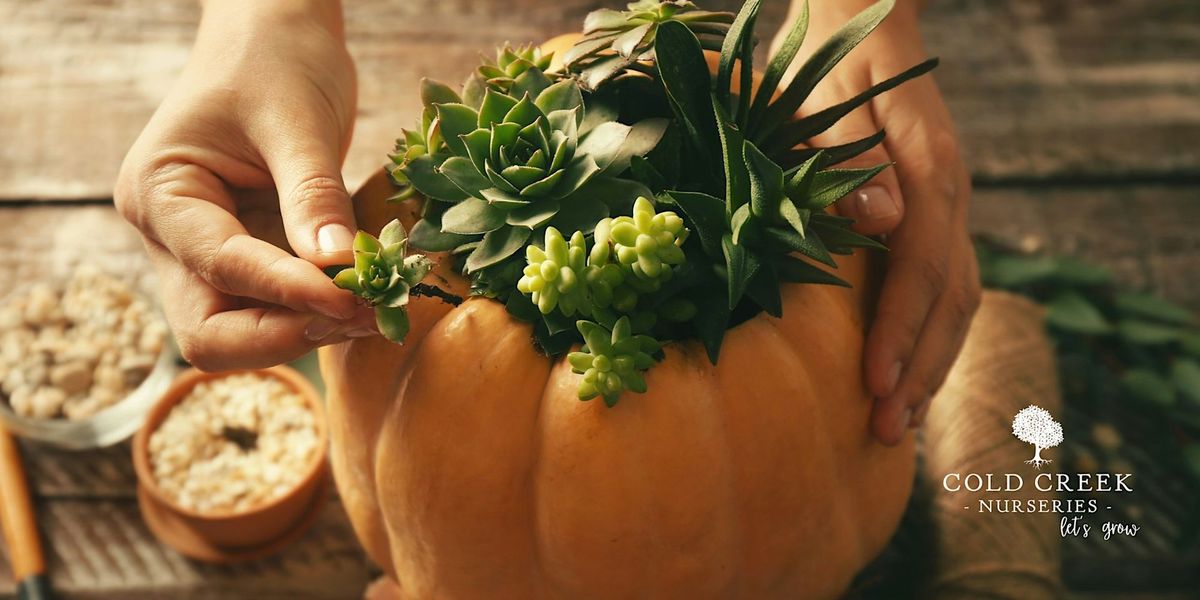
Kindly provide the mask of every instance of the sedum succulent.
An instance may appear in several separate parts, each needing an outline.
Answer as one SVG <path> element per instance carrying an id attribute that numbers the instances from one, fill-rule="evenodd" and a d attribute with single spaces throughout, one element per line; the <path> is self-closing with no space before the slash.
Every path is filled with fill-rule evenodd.
<path id="1" fill-rule="evenodd" d="M 585 342 L 580 351 L 570 353 L 568 359 L 573 371 L 583 375 L 578 390 L 578 397 L 582 400 L 587 400 L 601 395 L 609 407 L 616 404 L 622 391 L 628 390 L 643 394 L 647 388 L 643 372 L 655 363 L 654 355 L 661 351 L 661 343 L 647 335 L 633 335 L 629 317 L 620 317 L 611 330 L 590 321 L 578 321 L 577 327 Z"/>
<path id="2" fill-rule="evenodd" d="M 375 307 L 377 324 L 381 333 L 388 339 L 398 343 L 402 342 L 409 329 L 407 306 L 412 288 L 428 274 L 434 264 L 426 257 L 419 254 L 406 256 L 407 248 L 407 233 L 399 220 L 393 220 L 382 229 L 379 239 L 360 230 L 353 241 L 354 266 L 345 268 L 334 276 L 334 282 L 338 287 L 349 290 Z"/>
<path id="3" fill-rule="evenodd" d="M 557 229 L 550 227 L 545 232 L 544 249 L 531 245 L 526 247 L 527 264 L 517 285 L 519 291 L 532 296 L 532 300 L 543 314 L 547 314 L 559 307 L 564 315 L 570 316 L 580 309 L 588 312 L 588 296 L 583 275 L 586 265 L 586 249 L 584 235 L 576 230 L 568 244 Z"/>
<path id="4" fill-rule="evenodd" d="M 681 218 L 673 212 L 656 213 L 652 203 L 646 197 L 641 197 L 635 203 L 632 216 L 622 216 L 612 219 L 608 234 L 612 241 L 615 255 L 618 263 L 631 271 L 641 281 L 659 281 L 669 278 L 671 266 L 682 264 L 686 258 L 681 246 L 686 237 L 687 231 Z"/>

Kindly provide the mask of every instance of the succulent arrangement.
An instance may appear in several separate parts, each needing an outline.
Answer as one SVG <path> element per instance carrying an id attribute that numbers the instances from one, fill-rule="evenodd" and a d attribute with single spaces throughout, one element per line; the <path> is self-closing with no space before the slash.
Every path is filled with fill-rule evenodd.
<path id="1" fill-rule="evenodd" d="M 421 120 L 398 140 L 388 168 L 398 189 L 393 200 L 423 201 L 422 217 L 407 235 L 397 221 L 376 239 L 364 233 L 355 242 L 356 262 L 334 280 L 378 307 L 381 332 L 400 343 L 408 329 L 405 308 L 411 288 L 429 271 L 430 262 L 420 255 L 406 256 L 406 244 L 423 251 L 445 253 L 470 281 L 472 294 L 504 303 L 513 317 L 533 324 L 534 342 L 546 355 L 561 356 L 582 343 L 567 359 L 581 377 L 578 397 L 615 403 L 623 391 L 645 391 L 644 371 L 653 367 L 666 341 L 697 338 L 715 364 L 726 330 L 762 312 L 782 317 L 781 286 L 790 283 L 846 285 L 834 273 L 836 256 L 882 245 L 851 230 L 852 220 L 833 214 L 828 207 L 887 167 L 837 168 L 882 141 L 884 132 L 828 148 L 805 146 L 806 142 L 873 97 L 936 67 L 936 59 L 926 61 L 835 105 L 799 118 L 794 116 L 820 80 L 890 13 L 895 0 L 881 0 L 856 16 L 811 55 L 792 80 L 781 86 L 808 29 L 805 8 L 754 86 L 754 26 L 762 0 L 748 0 L 737 14 L 703 11 L 688 0 L 638 0 L 624 11 L 598 10 L 587 16 L 583 37 L 558 61 L 534 47 L 502 47 L 457 89 L 434 81 L 421 82 Z M 714 53 L 715 73 L 710 70 L 705 52 Z"/>

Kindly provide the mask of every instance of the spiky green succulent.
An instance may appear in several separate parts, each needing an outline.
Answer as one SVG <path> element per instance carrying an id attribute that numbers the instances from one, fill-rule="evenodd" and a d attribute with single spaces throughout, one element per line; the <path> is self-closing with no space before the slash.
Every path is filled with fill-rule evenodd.
<path id="1" fill-rule="evenodd" d="M 655 363 L 654 355 L 661 351 L 661 344 L 649 335 L 633 335 L 629 317 L 620 317 L 611 330 L 590 321 L 578 321 L 577 327 L 585 342 L 580 351 L 570 353 L 568 359 L 573 371 L 583 375 L 578 390 L 578 397 L 582 400 L 588 400 L 600 395 L 609 407 L 616 404 L 622 392 L 626 390 L 643 394 L 647 388 L 643 373 Z"/>
<path id="2" fill-rule="evenodd" d="M 657 27 L 664 22 L 673 21 L 686 25 L 699 37 L 708 49 L 719 50 L 721 42 L 734 18 L 733 13 L 698 10 L 695 4 L 687 0 L 640 0 L 627 5 L 627 10 L 598 9 L 589 14 L 585 20 L 582 38 L 563 56 L 565 68 L 578 75 L 582 84 L 588 89 L 597 89 L 605 82 L 633 69 L 637 72 L 645 72 L 649 69 L 638 62 L 654 60 L 654 43 Z"/>
<path id="3" fill-rule="evenodd" d="M 851 231 L 852 220 L 835 215 L 829 206 L 878 174 L 886 165 L 862 169 L 835 168 L 883 141 L 883 132 L 828 147 L 813 147 L 809 140 L 870 99 L 935 67 L 936 60 L 926 61 L 832 107 L 794 117 L 820 80 L 890 13 L 895 0 L 882 0 L 858 14 L 813 53 L 782 86 L 807 32 L 807 4 L 754 86 L 754 27 L 762 0 L 748 0 L 737 14 L 701 11 L 687 0 L 639 0 L 623 11 L 601 10 L 588 15 L 584 38 L 564 56 L 566 69 L 549 74 L 549 58 L 530 47 L 505 47 L 469 78 L 461 93 L 431 81 L 422 84 L 423 116 L 415 131 L 406 131 L 393 156 L 393 177 L 428 199 L 410 237 L 413 247 L 446 253 L 471 281 L 471 293 L 503 302 L 514 317 L 532 324 L 535 344 L 548 355 L 560 356 L 582 341 L 584 350 L 569 355 L 584 399 L 600 395 L 611 405 L 624 390 L 644 390 L 643 372 L 659 354 L 660 340 L 699 339 L 715 364 L 727 329 L 761 312 L 782 316 L 784 283 L 846 284 L 829 271 L 838 265 L 833 256 L 881 244 Z M 711 72 L 704 50 L 720 50 L 715 73 Z"/>
<path id="4" fill-rule="evenodd" d="M 407 255 L 407 233 L 399 220 L 393 220 L 382 229 L 379 239 L 361 231 L 356 235 L 353 244 L 354 266 L 343 269 L 335 275 L 334 282 L 338 287 L 349 290 L 375 307 L 376 319 L 379 330 L 386 338 L 398 343 L 403 341 L 409 329 L 407 310 L 411 290 L 431 271 L 433 264 L 426 256 L 419 254 Z"/>

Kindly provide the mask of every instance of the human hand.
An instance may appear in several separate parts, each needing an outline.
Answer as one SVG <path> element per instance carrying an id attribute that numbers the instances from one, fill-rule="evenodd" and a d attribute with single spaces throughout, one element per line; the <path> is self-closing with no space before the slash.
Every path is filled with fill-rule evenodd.
<path id="1" fill-rule="evenodd" d="M 872 433 L 884 443 L 899 444 L 908 428 L 922 424 L 934 393 L 941 386 L 962 345 L 971 318 L 981 298 L 978 270 L 966 223 L 971 181 L 959 153 L 954 125 L 933 78 L 924 75 L 883 94 L 853 112 L 812 142 L 819 147 L 861 139 L 885 128 L 885 142 L 848 163 L 847 167 L 894 163 L 859 190 L 838 202 L 839 213 L 856 219 L 855 230 L 866 235 L 887 234 L 887 268 L 874 319 L 864 348 L 864 377 L 868 389 L 876 399 L 872 417 Z M 803 108 L 812 112 L 840 102 L 926 59 L 918 25 L 919 2 L 899 0 L 891 15 L 823 79 Z M 800 56 L 809 55 L 844 23 L 873 2 L 866 0 L 813 0 L 810 25 Z"/>
<path id="2" fill-rule="evenodd" d="M 350 263 L 354 216 L 340 172 L 352 129 L 356 101 L 354 66 L 344 44 L 340 4 L 323 0 L 207 1 L 192 55 L 179 79 L 127 155 L 117 183 L 114 200 L 121 213 L 139 229 L 161 282 L 164 311 L 176 334 L 183 357 L 197 367 L 209 370 L 273 365 L 295 358 L 317 346 L 376 333 L 371 309 L 357 306 L 352 295 L 335 287 L 319 267 Z"/>

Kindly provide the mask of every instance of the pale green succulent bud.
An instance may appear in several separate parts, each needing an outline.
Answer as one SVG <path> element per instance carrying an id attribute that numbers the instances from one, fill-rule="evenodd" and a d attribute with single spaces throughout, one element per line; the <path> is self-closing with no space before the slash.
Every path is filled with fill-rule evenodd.
<path id="1" fill-rule="evenodd" d="M 656 213 L 650 199 L 642 197 L 635 202 L 632 216 L 623 216 L 613 219 L 610 227 L 606 233 L 611 237 L 617 262 L 631 271 L 639 280 L 660 282 L 670 277 L 671 267 L 683 263 L 685 256 L 681 246 L 688 233 L 681 218 L 673 212 Z"/>
<path id="2" fill-rule="evenodd" d="M 583 375 L 578 390 L 578 397 L 583 401 L 602 395 L 606 404 L 611 407 L 616 404 L 622 392 L 628 390 L 638 393 L 646 392 L 646 383 L 642 372 L 654 364 L 655 360 L 653 356 L 661 350 L 661 344 L 655 339 L 646 335 L 632 335 L 633 329 L 629 317 L 620 317 L 611 331 L 599 324 L 589 321 L 578 321 L 577 326 L 586 341 L 580 352 L 569 353 L 568 359 L 573 371 Z"/>
<path id="3" fill-rule="evenodd" d="M 550 227 L 545 231 L 544 248 L 531 245 L 526 247 L 526 258 L 527 264 L 517 285 L 519 291 L 530 296 L 542 314 L 548 314 L 557 307 L 568 317 L 578 311 L 589 313 L 587 287 L 584 283 L 586 263 L 586 246 L 583 234 L 579 231 L 573 234 L 569 243 L 556 228 Z"/>
<path id="4" fill-rule="evenodd" d="M 394 220 L 382 229 L 379 239 L 360 230 L 353 241 L 354 266 L 345 268 L 334 277 L 334 282 L 338 287 L 349 290 L 376 307 L 376 319 L 381 333 L 390 340 L 398 343 L 402 342 L 407 333 L 409 326 L 406 308 L 410 298 L 411 289 L 425 277 L 433 267 L 433 263 L 423 254 L 407 255 L 407 233 L 399 220 Z"/>

